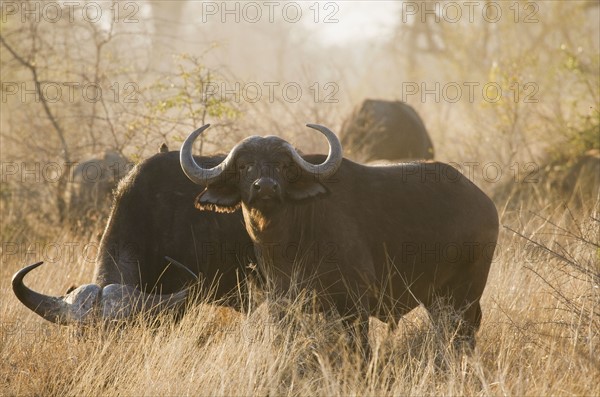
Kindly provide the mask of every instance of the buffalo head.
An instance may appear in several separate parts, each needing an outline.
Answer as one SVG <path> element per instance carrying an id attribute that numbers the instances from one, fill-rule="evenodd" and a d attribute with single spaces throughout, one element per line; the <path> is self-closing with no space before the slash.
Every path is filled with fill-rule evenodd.
<path id="1" fill-rule="evenodd" d="M 28 308 L 46 320 L 63 325 L 93 321 L 99 318 L 106 321 L 125 319 L 145 310 L 159 312 L 183 304 L 188 294 L 187 290 L 172 294 L 158 294 L 146 293 L 130 285 L 118 284 L 110 284 L 102 287 L 97 284 L 86 284 L 75 289 L 60 297 L 55 297 L 44 295 L 30 289 L 23 283 L 23 279 L 29 272 L 43 264 L 43 262 L 38 262 L 22 269 L 13 276 L 12 283 L 13 290 L 18 299 Z"/>
<path id="2" fill-rule="evenodd" d="M 192 147 L 195 140 L 210 125 L 205 125 L 190 135 L 183 145 L 180 156 L 183 169 L 186 175 L 197 184 L 208 185 L 197 199 L 197 206 L 201 209 L 229 212 L 236 210 L 241 204 L 265 213 L 276 211 L 285 200 L 300 201 L 328 193 L 322 182 L 336 173 L 342 161 L 342 147 L 334 133 L 323 126 L 308 124 L 307 126 L 321 132 L 329 141 L 329 154 L 322 164 L 312 164 L 303 159 L 291 144 L 276 136 L 252 136 L 245 139 L 233 148 L 223 162 L 215 167 L 207 169 L 197 164 L 193 158 Z"/>

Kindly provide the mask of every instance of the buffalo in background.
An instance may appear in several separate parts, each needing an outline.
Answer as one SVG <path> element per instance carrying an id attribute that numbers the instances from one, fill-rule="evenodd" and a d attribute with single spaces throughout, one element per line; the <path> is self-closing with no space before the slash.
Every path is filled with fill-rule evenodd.
<path id="1" fill-rule="evenodd" d="M 252 243 L 245 230 L 241 211 L 229 214 L 216 214 L 198 211 L 194 206 L 195 199 L 204 188 L 193 183 L 182 172 L 179 162 L 179 151 L 167 152 L 166 149 L 137 165 L 119 184 L 110 217 L 100 243 L 93 283 L 79 287 L 58 298 L 43 295 L 29 289 L 23 283 L 24 276 L 42 263 L 36 263 L 21 270 L 14 275 L 12 284 L 14 293 L 24 305 L 47 320 L 62 324 L 78 323 L 98 319 L 109 320 L 126 318 L 144 309 L 151 308 L 155 311 L 170 309 L 186 301 L 189 292 L 185 288 L 196 281 L 196 277 L 200 275 L 205 285 L 212 285 L 211 299 L 223 299 L 224 304 L 236 306 L 240 304 L 232 292 L 238 290 L 238 279 L 243 282 L 247 264 L 254 258 Z M 199 163 L 209 164 L 222 162 L 223 156 L 195 158 Z M 173 258 L 179 265 L 170 264 L 166 256 Z"/>
<path id="2" fill-rule="evenodd" d="M 413 108 L 404 102 L 366 99 L 351 115 L 343 124 L 340 137 L 345 153 L 348 158 L 361 163 L 373 162 L 379 160 L 386 160 L 392 162 L 407 160 L 432 159 L 434 155 L 433 145 L 422 120 Z"/>
<path id="3" fill-rule="evenodd" d="M 92 220 L 108 213 L 115 188 L 120 180 L 131 170 L 131 162 L 119 152 L 113 151 L 105 151 L 102 156 L 89 159 L 75 164 L 71 171 L 62 177 L 67 177 L 66 189 L 59 205 L 60 219 L 72 223 Z"/>

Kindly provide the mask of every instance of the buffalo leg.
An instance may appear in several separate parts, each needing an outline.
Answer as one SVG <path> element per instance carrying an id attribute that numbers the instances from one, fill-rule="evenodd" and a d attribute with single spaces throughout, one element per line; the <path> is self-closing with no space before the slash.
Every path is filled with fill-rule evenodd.
<path id="1" fill-rule="evenodd" d="M 362 355 L 366 364 L 371 360 L 371 350 L 369 342 L 369 317 L 368 302 L 365 296 L 364 297 L 349 308 L 346 304 L 343 310 L 338 309 L 343 316 L 343 324 L 349 334 L 350 338 L 354 345 Z"/>
<path id="2" fill-rule="evenodd" d="M 465 345 L 471 349 L 475 348 L 475 334 L 479 328 L 481 323 L 482 313 L 479 301 L 471 302 L 462 301 L 457 303 L 447 299 L 437 299 L 433 304 L 426 306 L 435 327 L 444 326 L 446 323 L 450 328 L 450 332 L 455 336 L 454 341 L 454 345 L 458 350 L 462 349 Z"/>
<path id="3" fill-rule="evenodd" d="M 462 311 L 462 321 L 459 326 L 458 331 L 459 342 L 465 342 L 472 349 L 474 349 L 476 344 L 475 334 L 479 328 L 481 323 L 482 315 L 481 307 L 479 301 L 476 301 L 468 306 L 467 310 Z"/>

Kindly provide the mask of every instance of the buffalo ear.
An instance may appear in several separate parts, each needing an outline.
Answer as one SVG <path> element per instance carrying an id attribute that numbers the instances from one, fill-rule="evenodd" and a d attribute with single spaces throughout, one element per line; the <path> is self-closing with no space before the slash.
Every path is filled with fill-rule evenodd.
<path id="1" fill-rule="evenodd" d="M 299 201 L 327 194 L 329 193 L 328 189 L 321 183 L 315 180 L 303 179 L 289 184 L 287 188 L 286 187 L 287 194 L 290 199 Z"/>
<path id="2" fill-rule="evenodd" d="M 226 183 L 221 183 L 208 186 L 205 189 L 196 199 L 195 207 L 201 210 L 228 213 L 236 211 L 240 207 L 241 201 L 241 197 L 237 186 Z"/>

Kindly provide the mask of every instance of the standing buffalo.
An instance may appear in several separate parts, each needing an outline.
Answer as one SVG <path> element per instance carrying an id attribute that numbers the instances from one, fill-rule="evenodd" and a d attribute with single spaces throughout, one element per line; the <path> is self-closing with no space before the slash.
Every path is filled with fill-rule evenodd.
<path id="1" fill-rule="evenodd" d="M 365 163 L 380 160 L 396 161 L 403 160 L 432 159 L 434 154 L 433 145 L 422 120 L 413 108 L 404 102 L 366 99 L 362 104 L 344 123 L 340 135 L 342 144 L 347 152 L 348 157 L 356 161 Z"/>
<path id="2" fill-rule="evenodd" d="M 15 294 L 22 303 L 47 320 L 63 324 L 97 318 L 110 319 L 127 317 L 141 309 L 143 304 L 156 310 L 171 307 L 186 300 L 187 292 L 183 289 L 194 280 L 196 275 L 202 274 L 207 284 L 214 283 L 213 297 L 220 300 L 236 289 L 238 279 L 242 279 L 247 264 L 253 256 L 253 245 L 244 228 L 241 212 L 221 215 L 198 211 L 194 206 L 194 200 L 203 188 L 190 182 L 180 169 L 178 152 L 164 152 L 155 155 L 136 166 L 119 185 L 110 217 L 100 243 L 93 284 L 84 285 L 59 298 L 42 295 L 27 288 L 23 283 L 23 277 L 42 263 L 28 266 L 15 274 L 12 284 Z M 224 157 L 197 157 L 200 163 L 220 163 Z M 186 266 L 169 266 L 165 256 L 172 257 Z"/>
<path id="3" fill-rule="evenodd" d="M 287 142 L 276 136 L 250 137 L 237 144 L 220 165 L 207 169 L 197 164 L 192 155 L 192 143 L 208 126 L 202 127 L 187 138 L 181 150 L 181 163 L 185 173 L 194 182 L 206 187 L 198 198 L 197 205 L 202 209 L 228 213 L 241 206 L 247 230 L 254 243 L 260 269 L 278 292 L 307 288 L 316 292 L 324 308 L 335 307 L 348 324 L 358 324 L 358 344 L 368 356 L 368 318 L 370 314 L 386 321 L 397 322 L 401 316 L 422 303 L 435 317 L 440 301 L 454 308 L 462 320 L 457 323 L 457 336 L 473 345 L 475 331 L 479 328 L 482 314 L 479 301 L 484 289 L 497 240 L 499 223 L 495 205 L 480 189 L 449 165 L 436 162 L 403 164 L 392 166 L 364 166 L 342 158 L 342 146 L 334 133 L 322 126 L 307 125 L 325 135 L 329 142 L 329 155 L 301 155 Z"/>

